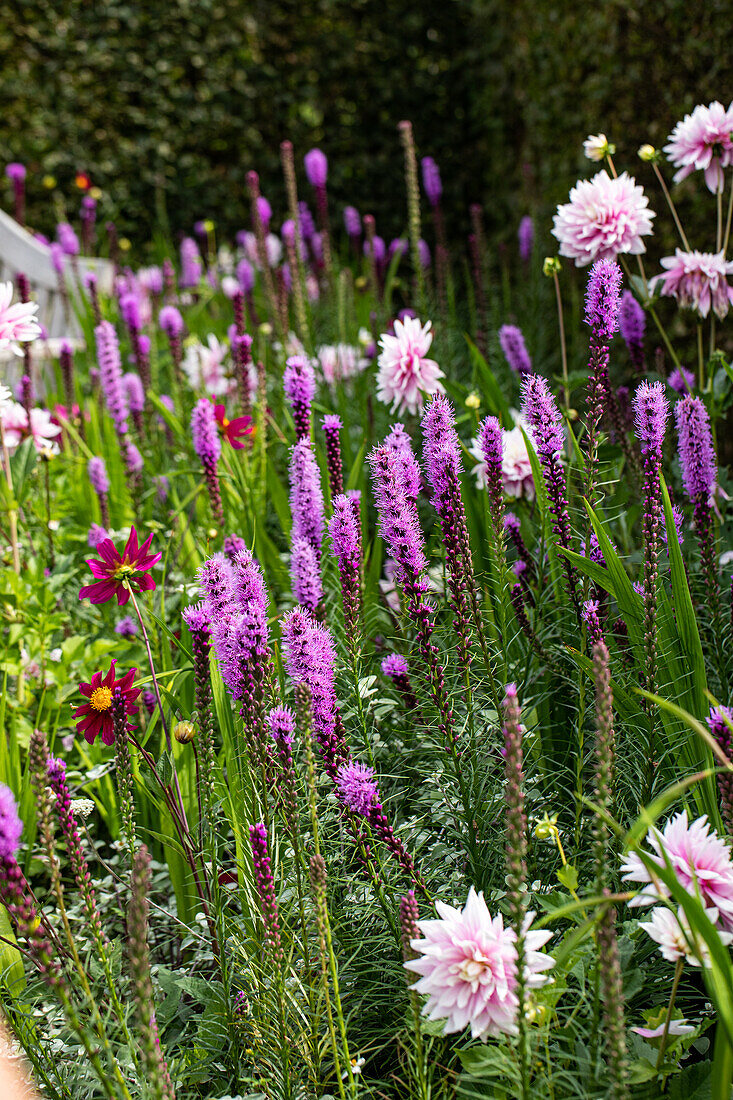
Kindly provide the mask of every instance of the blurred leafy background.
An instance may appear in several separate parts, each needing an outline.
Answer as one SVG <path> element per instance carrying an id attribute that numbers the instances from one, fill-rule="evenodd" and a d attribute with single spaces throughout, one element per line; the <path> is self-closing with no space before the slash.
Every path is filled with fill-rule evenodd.
<path id="1" fill-rule="evenodd" d="M 434 155 L 442 169 L 449 226 L 463 232 L 469 202 L 485 202 L 489 239 L 495 242 L 512 233 L 521 214 L 531 210 L 546 218 L 586 165 L 580 142 L 588 133 L 603 130 L 617 144 L 619 165 L 640 173 L 635 149 L 646 140 L 660 146 L 677 119 L 699 102 L 730 95 L 728 57 L 719 33 L 733 14 L 733 0 L 657 0 L 653 5 L 621 0 L 601 0 L 593 5 L 535 0 L 232 0 L 27 0 L 6 6 L 0 26 L 0 161 L 21 160 L 28 166 L 29 222 L 48 231 L 55 219 L 42 176 L 56 177 L 56 197 L 72 194 L 75 172 L 86 170 L 105 195 L 101 216 L 114 218 L 127 236 L 146 241 L 155 225 L 176 233 L 210 215 L 225 234 L 247 223 L 245 171 L 256 167 L 277 214 L 283 206 L 278 143 L 289 136 L 299 156 L 316 143 L 328 153 L 334 216 L 348 202 L 376 215 L 378 230 L 389 239 L 404 228 L 404 203 L 397 121 L 412 119 L 420 153 Z"/>

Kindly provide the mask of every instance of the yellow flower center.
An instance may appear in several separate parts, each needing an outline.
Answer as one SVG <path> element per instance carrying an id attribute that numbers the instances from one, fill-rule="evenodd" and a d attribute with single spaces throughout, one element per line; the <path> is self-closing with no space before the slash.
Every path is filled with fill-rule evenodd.
<path id="1" fill-rule="evenodd" d="M 135 575 L 135 568 L 125 562 L 123 562 L 115 569 L 113 575 L 116 580 L 123 581 Z"/>
<path id="2" fill-rule="evenodd" d="M 224 417 L 222 420 L 222 424 L 223 428 L 227 428 L 230 424 L 230 420 L 228 418 Z"/>
<path id="3" fill-rule="evenodd" d="M 109 687 L 104 686 L 98 688 L 93 691 L 90 697 L 90 703 L 93 708 L 98 711 L 105 711 L 110 708 L 112 700 L 112 693 Z"/>

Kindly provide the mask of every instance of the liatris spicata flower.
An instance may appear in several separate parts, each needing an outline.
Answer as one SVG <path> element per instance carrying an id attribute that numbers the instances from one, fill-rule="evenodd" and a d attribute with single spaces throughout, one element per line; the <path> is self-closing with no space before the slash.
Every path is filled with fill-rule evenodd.
<path id="1" fill-rule="evenodd" d="M 672 164 L 678 168 L 673 181 L 680 182 L 696 170 L 704 171 L 705 184 L 712 193 L 722 192 L 725 180 L 724 169 L 733 163 L 733 104 L 727 109 L 717 100 L 707 106 L 700 104 L 681 121 L 677 123 L 664 150 Z"/>
<path id="2" fill-rule="evenodd" d="M 109 528 L 108 496 L 110 484 L 103 458 L 95 456 L 90 459 L 88 465 L 88 473 L 90 482 L 98 497 L 101 514 L 102 525 L 105 529 Z"/>
<path id="3" fill-rule="evenodd" d="M 246 549 L 246 541 L 236 534 L 232 534 L 225 537 L 223 545 L 223 551 L 227 558 L 232 562 L 240 550 Z"/>
<path id="4" fill-rule="evenodd" d="M 643 492 L 644 571 L 643 576 L 644 601 L 645 607 L 646 687 L 649 692 L 655 691 L 656 675 L 656 613 L 658 574 L 657 563 L 660 540 L 661 506 L 661 494 L 659 478 L 662 456 L 662 447 L 669 410 L 662 382 L 642 382 L 637 389 L 633 401 L 636 433 L 641 445 L 644 483 Z"/>
<path id="5" fill-rule="evenodd" d="M 361 218 L 357 209 L 352 206 L 345 206 L 343 214 L 344 227 L 348 236 L 353 240 L 358 240 L 361 235 L 362 228 L 361 225 Z"/>
<path id="6" fill-rule="evenodd" d="M 461 471 L 460 444 L 455 428 L 455 416 L 450 401 L 439 395 L 429 405 L 422 419 L 424 464 L 433 493 L 433 502 L 440 519 L 442 540 L 445 547 L 451 600 L 455 615 L 454 624 L 459 641 L 459 659 L 465 669 L 469 663 L 469 615 L 473 609 L 475 587 L 471 554 L 465 515 L 461 495 L 459 475 Z"/>
<path id="7" fill-rule="evenodd" d="M 502 350 L 511 370 L 521 375 L 531 373 L 533 369 L 531 360 L 526 348 L 523 334 L 517 326 L 506 324 L 499 329 L 498 337 Z"/>
<path id="8" fill-rule="evenodd" d="M 418 301 L 422 309 L 425 304 L 425 281 L 419 253 L 419 242 L 421 235 L 420 202 L 417 160 L 412 124 L 409 120 L 403 120 L 398 123 L 398 130 L 404 154 L 404 164 L 408 209 L 408 224 L 413 272 L 417 287 Z"/>
<path id="9" fill-rule="evenodd" d="M 340 765 L 348 758 L 348 751 L 343 741 L 338 714 L 335 687 L 335 648 L 330 631 L 317 623 L 306 610 L 296 609 L 285 616 L 282 625 L 285 667 L 294 686 L 304 685 L 309 689 L 311 696 L 314 735 L 322 754 L 325 769 L 334 782 Z"/>
<path id="10" fill-rule="evenodd" d="M 142 436 L 144 429 L 142 413 L 143 415 L 145 404 L 145 393 L 142 380 L 136 372 L 128 372 L 121 376 L 127 397 L 128 406 L 132 416 L 136 431 Z"/>
<path id="11" fill-rule="evenodd" d="M 119 346 L 116 331 L 110 321 L 102 321 L 95 329 L 95 336 L 97 356 L 100 372 L 100 384 L 109 413 L 113 420 L 118 437 L 123 438 L 128 432 L 128 404 L 123 382 Z"/>
<path id="12" fill-rule="evenodd" d="M 333 514 L 329 523 L 329 531 L 334 555 L 337 559 L 341 584 L 344 619 L 347 639 L 352 646 L 356 645 L 359 629 L 361 596 L 360 590 L 361 550 L 361 531 L 351 502 L 346 495 L 342 494 L 333 499 Z"/>
<path id="13" fill-rule="evenodd" d="M 142 335 L 142 321 L 139 298 L 137 293 L 133 292 L 123 295 L 120 299 L 120 310 L 129 332 L 134 360 L 142 380 L 143 390 L 147 390 L 151 385 L 149 350 L 149 338 Z"/>
<path id="14" fill-rule="evenodd" d="M 191 605 L 183 610 L 182 617 L 190 632 L 192 647 L 195 702 L 201 758 L 201 773 L 203 789 L 203 806 L 208 824 L 211 824 L 211 811 L 214 795 L 214 775 L 215 765 L 214 726 L 213 707 L 209 657 L 211 645 L 209 615 L 203 603 L 196 605 Z"/>
<path id="15" fill-rule="evenodd" d="M 427 156 L 422 158 L 421 162 L 423 187 L 429 203 L 432 208 L 438 205 L 442 196 L 442 184 L 438 165 L 432 157 Z"/>
<path id="16" fill-rule="evenodd" d="M 411 946 L 412 941 L 419 938 L 419 910 L 414 891 L 410 890 L 407 894 L 400 899 L 399 911 L 400 921 L 400 935 L 402 946 L 403 961 L 405 962 L 417 956 Z"/>
<path id="17" fill-rule="evenodd" d="M 180 247 L 181 272 L 179 282 L 180 289 L 190 289 L 198 287 L 201 278 L 202 264 L 198 246 L 195 240 L 189 237 L 184 237 L 181 242 Z"/>
<path id="18" fill-rule="evenodd" d="M 310 441 L 303 438 L 292 450 L 289 468 L 290 492 L 290 502 L 292 517 L 291 537 L 293 542 L 298 539 L 304 539 L 310 542 L 320 562 L 320 557 L 324 520 L 324 504 L 319 471 Z"/>
<path id="19" fill-rule="evenodd" d="M 59 356 L 59 362 L 64 385 L 64 391 L 68 408 L 72 409 L 75 402 L 74 371 L 74 366 L 73 349 L 71 345 L 68 341 L 63 341 L 61 345 Z"/>
<path id="20" fill-rule="evenodd" d="M 717 466 L 708 414 L 701 398 L 688 395 L 675 405 L 675 417 L 679 439 L 679 455 L 685 492 L 693 505 L 695 526 L 700 546 L 701 560 L 707 589 L 715 616 L 719 607 L 719 588 L 715 555 L 711 498 L 717 478 Z"/>
<path id="21" fill-rule="evenodd" d="M 283 388 L 292 410 L 298 440 L 309 438 L 311 425 L 311 406 L 316 388 L 315 373 L 311 362 L 306 356 L 296 355 L 287 359 L 283 379 Z"/>
<path id="22" fill-rule="evenodd" d="M 152 539 L 152 533 L 140 547 L 136 530 L 133 526 L 129 537 L 121 556 L 108 537 L 97 545 L 97 550 L 103 560 L 92 559 L 86 562 L 97 579 L 93 584 L 82 587 L 79 593 L 79 599 L 88 597 L 92 603 L 102 603 L 116 596 L 120 607 L 130 599 L 130 592 L 153 591 L 157 585 L 147 573 L 162 557 L 161 552 L 151 556 L 148 552 Z"/>
<path id="23" fill-rule="evenodd" d="M 695 250 L 686 252 L 678 248 L 673 257 L 666 257 L 661 260 L 661 265 L 666 270 L 649 281 L 650 290 L 654 290 L 661 284 L 661 295 L 674 297 L 680 307 L 692 309 L 703 319 L 707 317 L 711 309 L 720 320 L 724 319 L 733 303 L 733 287 L 728 282 L 728 276 L 733 275 L 733 261 L 727 261 L 724 252 L 706 253 Z"/>
<path id="24" fill-rule="evenodd" d="M 420 878 L 415 869 L 414 861 L 397 836 L 385 815 L 379 797 L 378 785 L 374 777 L 374 769 L 354 761 L 350 760 L 340 766 L 335 779 L 335 783 L 340 801 L 349 812 L 366 820 L 379 838 L 383 841 L 395 859 L 410 878 L 415 878 L 418 884 L 424 889 Z"/>
<path id="25" fill-rule="evenodd" d="M 100 543 L 108 539 L 109 535 L 106 529 L 100 525 L 92 522 L 87 535 L 87 543 L 91 548 L 96 550 Z"/>
<path id="26" fill-rule="evenodd" d="M 644 363 L 644 356 L 643 343 L 646 324 L 645 312 L 630 290 L 625 290 L 621 296 L 619 315 L 619 330 L 628 350 L 632 365 L 639 372 L 643 371 Z"/>
<path id="27" fill-rule="evenodd" d="M 132 687 L 137 669 L 131 668 L 120 680 L 116 679 L 115 670 L 116 659 L 112 659 L 110 669 L 105 676 L 100 670 L 94 674 L 90 683 L 81 683 L 78 690 L 90 701 L 78 707 L 72 717 L 77 720 L 77 731 L 82 734 L 87 742 L 92 745 L 99 735 L 105 745 L 112 746 L 114 739 L 114 729 L 112 711 L 112 700 L 116 693 L 124 699 L 124 714 L 129 717 L 139 710 L 135 702 L 141 691 Z"/>
<path id="28" fill-rule="evenodd" d="M 80 244 L 77 235 L 72 226 L 68 223 L 59 223 L 56 228 L 56 235 L 65 255 L 74 258 L 78 256 L 80 251 Z"/>
<path id="29" fill-rule="evenodd" d="M 331 499 L 332 503 L 343 491 L 343 472 L 339 433 L 342 427 L 341 419 L 335 414 L 327 414 L 322 421 L 322 428 L 325 435 L 327 464 Z"/>
<path id="30" fill-rule="evenodd" d="M 91 254 L 93 248 L 95 235 L 94 228 L 96 219 L 97 203 L 95 198 L 90 195 L 85 195 L 81 202 L 80 217 L 82 229 L 82 250 L 87 255 Z"/>
<path id="31" fill-rule="evenodd" d="M 586 426 L 587 448 L 587 473 L 586 496 L 593 504 L 597 461 L 598 435 L 604 409 L 614 397 L 609 382 L 608 370 L 610 342 L 618 327 L 622 270 L 614 260 L 600 260 L 592 265 L 586 288 L 585 303 L 585 321 L 591 329 L 590 354 L 589 358 Z"/>
<path id="32" fill-rule="evenodd" d="M 415 502 L 419 495 L 422 479 L 419 465 L 413 451 L 410 438 L 401 423 L 395 423 L 381 445 L 391 452 L 395 460 L 394 467 L 400 485 L 400 489 L 410 501 Z"/>
<path id="33" fill-rule="evenodd" d="M 83 851 L 66 776 L 66 764 L 63 760 L 49 756 L 47 775 L 49 785 L 55 796 L 54 808 L 58 816 L 74 878 L 83 900 L 85 912 L 97 943 L 103 947 L 107 941 L 103 930 L 93 886 L 86 858 Z"/>
<path id="34" fill-rule="evenodd" d="M 263 823 L 256 823 L 249 828 L 255 882 L 257 889 L 264 926 L 266 940 L 274 962 L 279 967 L 284 964 L 280 934 L 279 912 L 275 892 L 267 841 L 267 831 Z"/>
<path id="35" fill-rule="evenodd" d="M 231 345 L 241 408 L 244 416 L 248 415 L 252 406 L 256 389 L 256 370 L 252 362 L 251 348 L 253 343 L 252 338 L 248 333 L 231 333 Z"/>
<path id="36" fill-rule="evenodd" d="M 705 907 L 717 909 L 719 922 L 726 931 L 733 931 L 733 864 L 728 844 L 711 827 L 705 815 L 690 823 L 684 810 L 669 819 L 662 830 L 651 828 L 647 835 L 647 842 L 654 852 L 644 852 L 652 862 L 660 867 L 670 866 L 677 880 L 684 890 L 700 899 Z M 669 897 L 668 888 L 646 866 L 638 854 L 632 850 L 627 856 L 621 868 L 624 880 L 644 884 L 643 888 L 629 903 L 630 907 L 646 906 Z"/>
<path id="37" fill-rule="evenodd" d="M 145 1076 L 156 1100 L 175 1100 L 174 1094 L 164 1054 L 161 1048 L 157 1025 L 148 944 L 149 895 L 151 874 L 150 867 L 151 861 L 149 852 L 145 845 L 141 845 L 135 854 L 132 867 L 131 894 L 127 916 L 128 940 L 128 953 L 132 976 L 133 995 L 142 1050 Z"/>
<path id="38" fill-rule="evenodd" d="M 597 600 L 586 600 L 583 605 L 582 619 L 587 629 L 591 648 L 598 642 L 603 641 L 603 633 L 599 617 L 600 607 Z"/>
<path id="39" fill-rule="evenodd" d="M 199 570 L 197 579 L 204 594 L 203 603 L 212 624 L 224 623 L 236 616 L 238 610 L 234 590 L 234 575 L 232 566 L 224 554 L 216 554 L 204 562 Z"/>
<path id="40" fill-rule="evenodd" d="M 508 895 L 513 925 L 520 938 L 526 907 L 526 835 L 527 823 L 524 808 L 522 731 L 521 714 L 516 685 L 512 683 L 506 685 L 503 707 L 504 715 L 505 798 L 507 807 L 506 824 L 506 858 Z"/>
<path id="41" fill-rule="evenodd" d="M 503 446 L 503 433 L 497 417 L 489 416 L 482 421 L 479 430 L 479 444 L 484 464 L 484 477 L 490 500 L 490 512 L 495 534 L 496 544 L 499 549 L 503 546 L 504 510 L 504 500 L 502 488 Z"/>
<path id="42" fill-rule="evenodd" d="M 201 398 L 193 408 L 191 419 L 191 430 L 194 449 L 202 464 L 215 522 L 221 527 L 223 521 L 223 510 L 217 468 L 217 464 L 222 449 L 213 404 L 206 398 Z"/>
<path id="43" fill-rule="evenodd" d="M 559 458 L 563 447 L 562 417 L 543 377 L 535 375 L 525 378 L 522 387 L 522 414 L 531 428 L 534 446 L 543 468 L 556 540 L 560 546 L 567 549 L 571 548 L 571 532 L 568 510 L 566 477 Z M 576 571 L 563 554 L 562 563 L 566 578 L 568 590 L 579 620 L 580 610 Z"/>
<path id="44" fill-rule="evenodd" d="M 316 194 L 316 206 L 323 256 L 323 265 L 327 275 L 331 266 L 327 191 L 326 187 L 328 164 L 325 154 L 319 148 L 313 148 L 304 157 L 305 168 L 307 177 Z"/>
<path id="45" fill-rule="evenodd" d="M 614 259 L 620 254 L 629 253 L 633 255 L 644 253 L 645 247 L 642 238 L 652 232 L 652 223 L 655 213 L 648 209 L 648 201 L 641 187 L 626 172 L 612 179 L 604 168 L 590 180 L 580 180 L 570 192 L 569 203 L 559 206 L 553 220 L 554 226 L 552 233 L 560 243 L 560 255 L 572 258 L 577 266 L 584 266 L 598 259 Z"/>
<path id="46" fill-rule="evenodd" d="M 129 640 L 135 637 L 138 631 L 138 621 L 131 616 L 125 616 L 115 624 L 114 632 Z"/>
<path id="47" fill-rule="evenodd" d="M 178 309 L 171 305 L 166 305 L 161 308 L 158 317 L 158 323 L 168 340 L 174 371 L 174 375 L 179 386 L 181 385 L 181 368 L 183 355 L 182 350 L 182 335 L 185 327 L 183 319 Z"/>
<path id="48" fill-rule="evenodd" d="M 733 712 L 728 706 L 712 707 L 706 722 L 712 734 L 728 760 L 733 764 Z M 733 772 L 724 770 L 717 778 L 721 801 L 721 816 L 729 834 L 733 836 Z"/>
<path id="49" fill-rule="evenodd" d="M 443 392 L 443 387 L 439 380 L 444 376 L 437 363 L 426 357 L 433 338 L 430 320 L 423 326 L 417 317 L 405 317 L 403 321 L 394 321 L 394 335 L 385 333 L 380 336 L 379 343 L 382 350 L 378 359 L 379 369 L 377 376 L 377 398 L 399 414 L 405 411 L 415 414 L 422 410 L 425 397 Z"/>
<path id="50" fill-rule="evenodd" d="M 524 215 L 520 221 L 518 229 L 518 236 L 519 254 L 521 260 L 526 266 L 530 261 L 534 245 L 534 223 L 533 218 L 529 215 Z"/>
<path id="51" fill-rule="evenodd" d="M 26 169 L 23 164 L 16 162 L 12 162 L 6 165 L 5 171 L 5 175 L 12 184 L 14 199 L 14 215 L 15 219 L 21 226 L 25 226 L 25 187 Z"/>
<path id="52" fill-rule="evenodd" d="M 293 595 L 299 604 L 315 614 L 323 596 L 318 555 L 310 541 L 303 538 L 297 538 L 292 540 L 290 566 L 290 572 Z"/>
<path id="53" fill-rule="evenodd" d="M 672 370 L 667 379 L 667 383 L 672 390 L 681 396 L 691 393 L 695 387 L 696 381 L 694 372 L 681 365 Z"/>
<path id="54" fill-rule="evenodd" d="M 411 684 L 408 662 L 404 656 L 397 654 L 389 654 L 382 661 L 381 666 L 382 672 L 390 678 L 401 695 L 408 709 L 415 710 L 420 706 Z"/>
<path id="55" fill-rule="evenodd" d="M 278 786 L 284 813 L 293 842 L 299 847 L 300 839 L 298 821 L 298 799 L 295 772 L 292 753 L 292 745 L 295 728 L 295 717 L 290 707 L 276 707 L 267 714 L 267 724 L 275 745 L 280 771 Z"/>
<path id="56" fill-rule="evenodd" d="M 484 1039 L 502 1034 L 516 1034 L 519 1009 L 516 938 L 516 930 L 504 927 L 501 914 L 491 918 L 482 893 L 477 893 L 472 885 L 465 907 L 461 910 L 441 902 L 435 902 L 439 919 L 419 920 L 417 925 L 424 938 L 411 940 L 410 946 L 417 956 L 404 962 L 405 968 L 421 976 L 412 988 L 429 997 L 422 1013 L 432 1020 L 445 1019 L 444 1033 L 460 1032 L 470 1025 L 472 1037 Z M 526 930 L 524 934 L 524 984 L 526 989 L 540 988 L 547 980 L 543 972 L 554 965 L 554 959 L 539 950 L 553 934 L 550 930 L 536 931 Z"/>

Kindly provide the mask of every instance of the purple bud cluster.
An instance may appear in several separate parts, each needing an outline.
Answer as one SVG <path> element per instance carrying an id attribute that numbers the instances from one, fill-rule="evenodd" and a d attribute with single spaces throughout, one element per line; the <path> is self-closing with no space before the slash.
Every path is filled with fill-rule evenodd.
<path id="1" fill-rule="evenodd" d="M 283 379 L 283 388 L 292 410 L 298 440 L 306 439 L 310 437 L 311 415 L 311 406 L 316 390 L 315 372 L 312 363 L 306 356 L 296 355 L 287 359 Z"/>
<path id="2" fill-rule="evenodd" d="M 341 584 L 344 616 L 347 638 L 353 640 L 357 635 L 360 613 L 361 531 L 358 516 L 355 512 L 352 501 L 342 493 L 333 500 L 333 514 L 329 523 L 329 531 L 333 552 L 337 560 Z"/>
<path id="3" fill-rule="evenodd" d="M 531 359 L 527 350 L 521 329 L 514 325 L 506 324 L 499 329 L 499 341 L 504 355 L 512 371 L 521 375 L 532 373 L 533 369 Z"/>

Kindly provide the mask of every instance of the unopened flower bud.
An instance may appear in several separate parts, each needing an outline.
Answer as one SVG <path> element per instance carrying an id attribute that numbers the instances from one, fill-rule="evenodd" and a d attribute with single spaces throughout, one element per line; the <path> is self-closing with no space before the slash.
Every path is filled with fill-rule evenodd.
<path id="1" fill-rule="evenodd" d="M 659 151 L 651 144 L 643 144 L 638 150 L 638 155 L 641 160 L 645 162 L 654 163 L 659 159 L 660 155 Z"/>
<path id="2" fill-rule="evenodd" d="M 481 401 L 479 394 L 475 391 L 473 391 L 465 398 L 465 406 L 470 409 L 477 409 L 480 407 Z"/>
<path id="3" fill-rule="evenodd" d="M 174 737 L 177 742 L 183 744 L 187 744 L 193 741 L 195 736 L 195 726 L 189 721 L 179 721 L 175 726 L 173 732 Z"/>
<path id="4" fill-rule="evenodd" d="M 543 262 L 543 274 L 548 277 L 551 277 L 560 272 L 561 268 L 561 263 L 558 257 L 546 257 Z"/>

